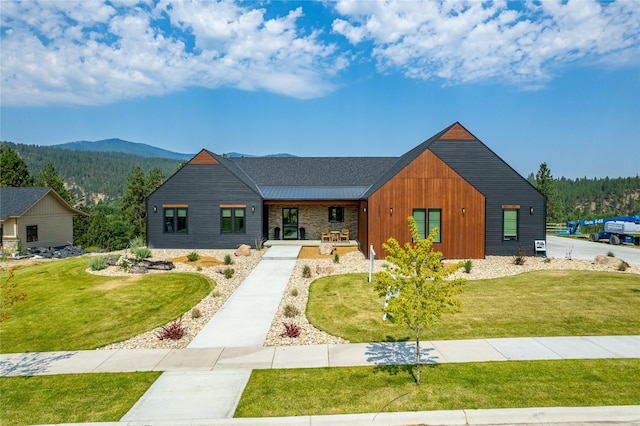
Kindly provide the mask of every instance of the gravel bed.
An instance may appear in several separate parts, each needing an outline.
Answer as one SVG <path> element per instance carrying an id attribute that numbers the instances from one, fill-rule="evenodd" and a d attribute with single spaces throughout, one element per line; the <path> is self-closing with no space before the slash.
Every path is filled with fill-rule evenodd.
<path id="1" fill-rule="evenodd" d="M 298 259 L 263 346 L 277 346 L 335 344 L 348 343 L 347 341 L 319 330 L 309 323 L 305 315 L 309 287 L 312 281 L 323 276 L 356 272 L 369 272 L 370 262 L 361 252 L 351 252 L 340 257 L 339 263 L 334 263 L 333 259 Z M 251 250 L 251 256 L 246 257 L 234 256 L 235 250 L 197 250 L 201 256 L 210 256 L 222 260 L 228 254 L 233 257 L 234 276 L 227 280 L 221 273 L 226 266 L 204 268 L 200 271 L 188 264 L 176 263 L 176 268 L 172 272 L 158 271 L 149 271 L 152 273 L 193 272 L 202 273 L 216 282 L 216 291 L 219 295 L 210 294 L 182 317 L 182 324 L 186 329 L 185 337 L 177 341 L 158 339 L 157 334 L 161 327 L 122 342 L 109 345 L 100 349 L 179 348 L 185 348 L 196 335 L 221 307 L 259 262 L 265 251 Z M 516 275 L 525 272 L 539 270 L 572 270 L 617 271 L 621 261 L 619 259 L 600 256 L 593 261 L 535 257 L 527 257 L 524 265 L 515 265 L 512 257 L 489 256 L 484 259 L 472 260 L 472 268 L 469 274 L 460 269 L 453 277 L 463 277 L 469 280 L 493 278 Z M 165 260 L 183 256 L 190 252 L 185 250 L 153 250 L 153 260 Z M 298 338 L 282 337 L 284 329 L 283 323 L 293 323 L 302 330 Z M 89 272 L 104 275 L 124 275 L 118 268 L 110 267 L 103 271 Z M 286 305 L 294 306 L 300 313 L 293 317 L 285 317 L 284 312 Z M 384 260 L 374 260 L 374 273 L 383 270 Z M 636 265 L 627 266 L 626 273 L 640 274 L 640 267 Z M 311 278 L 303 278 L 303 268 L 309 265 L 311 272 Z M 195 319 L 191 314 L 197 308 L 201 315 Z M 452 263 L 456 260 L 446 260 Z"/>

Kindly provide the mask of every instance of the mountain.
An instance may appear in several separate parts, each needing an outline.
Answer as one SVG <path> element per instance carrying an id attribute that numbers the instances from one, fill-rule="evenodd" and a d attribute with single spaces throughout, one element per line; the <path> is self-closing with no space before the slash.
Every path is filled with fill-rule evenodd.
<path id="1" fill-rule="evenodd" d="M 146 144 L 131 142 L 115 138 L 96 141 L 79 141 L 66 143 L 55 145 L 51 145 L 51 147 L 69 150 L 97 152 L 117 152 L 136 155 L 149 158 L 164 158 L 180 160 L 189 160 L 196 154 L 187 154 L 179 153 L 151 146 Z"/>

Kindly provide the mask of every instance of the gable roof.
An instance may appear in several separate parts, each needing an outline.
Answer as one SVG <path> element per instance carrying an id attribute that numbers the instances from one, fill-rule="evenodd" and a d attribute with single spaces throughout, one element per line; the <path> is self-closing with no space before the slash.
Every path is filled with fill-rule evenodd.
<path id="1" fill-rule="evenodd" d="M 12 217 L 19 217 L 26 213 L 31 207 L 50 193 L 62 204 L 76 215 L 82 215 L 87 216 L 87 214 L 70 206 L 57 192 L 50 188 L 46 187 L 2 187 L 0 190 L 0 220 L 5 220 Z"/>

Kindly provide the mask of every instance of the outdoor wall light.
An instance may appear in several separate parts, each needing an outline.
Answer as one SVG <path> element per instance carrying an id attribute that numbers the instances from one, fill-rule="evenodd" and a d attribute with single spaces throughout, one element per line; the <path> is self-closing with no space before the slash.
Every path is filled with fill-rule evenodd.
<path id="1" fill-rule="evenodd" d="M 390 211 L 390 215 L 394 214 L 393 213 L 393 208 L 390 208 L 389 211 Z"/>
<path id="2" fill-rule="evenodd" d="M 364 207 L 363 210 L 366 214 L 367 211 L 367 207 Z"/>
<path id="3" fill-rule="evenodd" d="M 153 212 L 156 213 L 157 213 L 157 206 L 153 206 Z"/>
<path id="4" fill-rule="evenodd" d="M 534 211 L 534 207 L 532 205 L 529 210 L 531 215 L 533 215 Z"/>
<path id="5" fill-rule="evenodd" d="M 254 213 L 255 213 L 255 206 L 251 206 L 251 212 Z"/>
<path id="6" fill-rule="evenodd" d="M 466 211 L 466 210 L 463 206 L 462 211 L 462 215 L 465 215 Z"/>

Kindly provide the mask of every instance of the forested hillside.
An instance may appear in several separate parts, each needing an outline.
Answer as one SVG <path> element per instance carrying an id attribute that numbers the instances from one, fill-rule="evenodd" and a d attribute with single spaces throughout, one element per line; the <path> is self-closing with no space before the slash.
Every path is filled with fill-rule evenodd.
<path id="1" fill-rule="evenodd" d="M 99 201 L 111 201 L 119 199 L 123 195 L 128 177 L 137 165 L 145 174 L 157 167 L 166 178 L 170 176 L 182 165 L 180 160 L 161 158 L 150 158 L 129 154 L 113 152 L 100 152 L 78 151 L 58 148 L 2 142 L 10 147 L 23 159 L 32 175 L 37 176 L 43 169 L 48 161 L 52 163 L 59 176 L 73 193 L 78 201 L 84 204 L 91 205 Z"/>
<path id="2" fill-rule="evenodd" d="M 640 215 L 640 176 L 623 178 L 590 178 L 568 179 L 563 177 L 553 180 L 553 188 L 557 196 L 558 207 L 559 211 L 557 217 L 548 217 L 547 220 L 553 222 L 562 222 L 570 220 L 600 218 L 631 215 Z M 535 178 L 532 173 L 527 179 L 536 187 Z"/>

